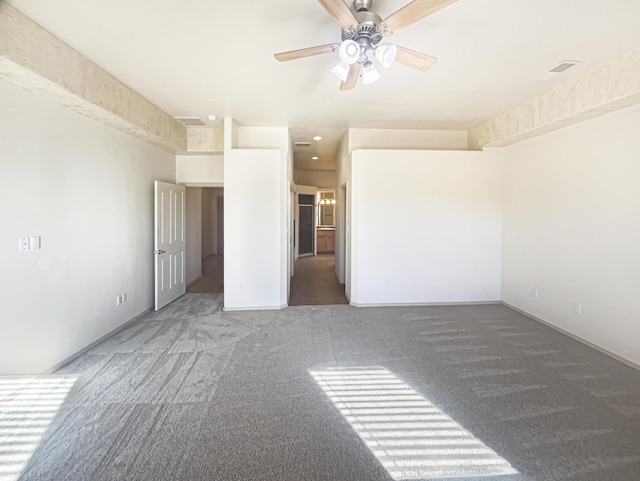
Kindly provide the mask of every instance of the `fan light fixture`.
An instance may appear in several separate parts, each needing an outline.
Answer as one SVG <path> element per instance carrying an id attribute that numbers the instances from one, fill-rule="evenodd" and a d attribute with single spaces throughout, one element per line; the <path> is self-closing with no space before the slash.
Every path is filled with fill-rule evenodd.
<path id="1" fill-rule="evenodd" d="M 370 62 L 365 63 L 362 75 L 362 82 L 364 85 L 373 83 L 378 80 L 381 76 L 380 74 L 373 64 L 369 61 Z"/>
<path id="2" fill-rule="evenodd" d="M 339 50 L 339 55 L 342 61 L 343 62 L 349 65 L 353 64 L 357 61 L 360 56 L 360 48 L 358 44 L 353 40 L 348 39 L 343 41 L 340 45 Z"/>
<path id="3" fill-rule="evenodd" d="M 384 19 L 372 9 L 374 0 L 318 0 L 327 12 L 341 28 L 341 41 L 333 43 L 277 53 L 273 56 L 279 61 L 288 61 L 323 54 L 339 54 L 340 62 L 331 71 L 342 80 L 340 91 L 353 89 L 361 78 L 366 85 L 380 79 L 380 73 L 372 66 L 372 62 L 378 61 L 385 69 L 397 62 L 412 68 L 425 72 L 435 65 L 439 59 L 432 56 L 389 43 L 381 44 L 383 39 L 408 26 L 456 2 L 458 0 L 413 0 Z"/>
<path id="4" fill-rule="evenodd" d="M 347 78 L 350 67 L 349 63 L 341 62 L 339 64 L 334 67 L 331 71 L 342 81 L 345 82 Z"/>
<path id="5" fill-rule="evenodd" d="M 375 58 L 381 63 L 384 68 L 388 68 L 392 65 L 396 58 L 397 54 L 397 46 L 394 44 L 381 44 L 376 47 L 375 52 Z"/>

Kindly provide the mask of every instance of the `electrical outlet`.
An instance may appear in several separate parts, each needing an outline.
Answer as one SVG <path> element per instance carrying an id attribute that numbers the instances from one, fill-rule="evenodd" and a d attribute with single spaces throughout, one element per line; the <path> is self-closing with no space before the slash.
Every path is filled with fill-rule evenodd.
<path id="1" fill-rule="evenodd" d="M 122 303 L 126 303 L 127 301 L 127 294 L 126 292 L 121 295 Z"/>
<path id="2" fill-rule="evenodd" d="M 582 305 L 577 303 L 574 303 L 573 306 L 573 312 L 577 314 L 581 314 L 582 312 Z"/>
<path id="3" fill-rule="evenodd" d="M 531 291 L 531 296 L 534 297 L 538 297 L 538 289 L 536 288 L 532 288 Z"/>

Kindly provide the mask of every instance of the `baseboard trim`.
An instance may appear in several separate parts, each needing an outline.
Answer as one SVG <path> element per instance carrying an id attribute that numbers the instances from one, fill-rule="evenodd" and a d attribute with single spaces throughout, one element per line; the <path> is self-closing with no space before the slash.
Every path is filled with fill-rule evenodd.
<path id="1" fill-rule="evenodd" d="M 188 288 L 195 284 L 196 283 L 204 277 L 201 275 L 196 279 L 188 284 L 187 284 L 186 288 Z"/>
<path id="2" fill-rule="evenodd" d="M 73 361 L 88 351 L 108 338 L 123 330 L 144 316 L 154 311 L 153 308 L 149 308 L 128 321 L 98 339 L 79 351 L 62 361 L 43 373 L 41 375 L 48 375 L 53 373 L 67 364 Z"/>
<path id="3" fill-rule="evenodd" d="M 427 307 L 450 306 L 462 306 L 485 305 L 501 305 L 501 300 L 491 300 L 489 301 L 474 301 L 452 302 L 440 302 L 422 303 L 424 302 L 416 303 L 360 303 L 350 302 L 350 305 L 354 307 Z"/>
<path id="4" fill-rule="evenodd" d="M 228 307 L 224 306 L 222 311 L 230 311 L 228 312 L 237 311 L 264 311 L 277 310 L 281 310 L 289 306 L 286 304 L 278 306 L 269 306 L 247 307 Z"/>
<path id="5" fill-rule="evenodd" d="M 529 313 L 506 302 L 501 301 L 501 304 L 529 318 L 569 337 L 574 340 L 579 342 L 608 356 L 619 362 L 620 362 L 636 370 L 640 371 L 640 365 L 633 362 L 606 349 L 578 336 L 543 319 Z"/>

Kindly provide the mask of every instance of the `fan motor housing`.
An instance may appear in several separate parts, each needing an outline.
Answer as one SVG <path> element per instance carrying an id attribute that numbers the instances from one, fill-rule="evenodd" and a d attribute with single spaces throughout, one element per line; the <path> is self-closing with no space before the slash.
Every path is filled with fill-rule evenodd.
<path id="1" fill-rule="evenodd" d="M 366 11 L 370 10 L 373 4 L 373 0 L 354 0 L 353 5 L 353 9 L 355 12 Z"/>
<path id="2" fill-rule="evenodd" d="M 377 45 L 382 38 L 382 36 L 377 26 L 382 23 L 382 18 L 374 12 L 366 11 L 355 11 L 354 15 L 359 24 L 342 28 L 342 40 L 351 40 L 358 41 L 362 39 L 367 39 L 369 43 L 373 46 Z"/>

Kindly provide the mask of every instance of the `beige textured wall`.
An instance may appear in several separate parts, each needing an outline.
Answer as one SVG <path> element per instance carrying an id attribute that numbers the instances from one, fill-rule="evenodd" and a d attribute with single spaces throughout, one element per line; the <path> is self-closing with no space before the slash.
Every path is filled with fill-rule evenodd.
<path id="1" fill-rule="evenodd" d="M 469 149 L 479 150 L 487 146 L 505 146 L 548 132 L 635 104 L 640 103 L 640 48 L 611 61 L 588 74 L 566 83 L 503 114 L 469 131 Z"/>
<path id="2" fill-rule="evenodd" d="M 187 128 L 187 151 L 195 153 L 222 154 L 224 150 L 223 139 L 223 128 L 200 128 Z"/>

